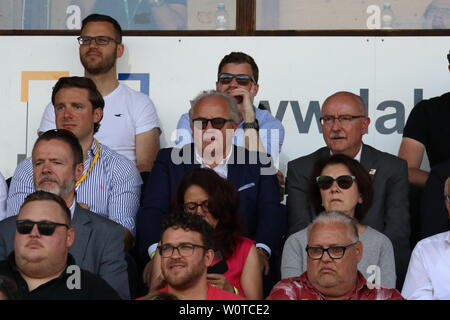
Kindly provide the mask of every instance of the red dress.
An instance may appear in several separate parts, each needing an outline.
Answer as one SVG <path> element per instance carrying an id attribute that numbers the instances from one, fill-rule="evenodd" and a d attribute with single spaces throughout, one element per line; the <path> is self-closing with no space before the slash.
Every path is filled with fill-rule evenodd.
<path id="1" fill-rule="evenodd" d="M 250 239 L 245 237 L 237 236 L 237 244 L 232 255 L 226 260 L 228 267 L 228 271 L 224 275 L 230 284 L 238 289 L 240 296 L 245 297 L 245 295 L 241 286 L 240 281 L 241 275 L 247 258 L 251 248 L 255 243 L 254 241 Z"/>

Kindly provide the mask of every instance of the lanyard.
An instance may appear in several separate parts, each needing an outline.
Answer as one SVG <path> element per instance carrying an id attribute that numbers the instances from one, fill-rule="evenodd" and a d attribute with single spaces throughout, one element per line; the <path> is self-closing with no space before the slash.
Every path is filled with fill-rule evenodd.
<path id="1" fill-rule="evenodd" d="M 77 188 L 88 176 L 93 169 L 99 157 L 100 153 L 100 148 L 99 143 L 97 139 L 95 139 L 95 142 L 97 147 L 97 151 L 91 164 L 89 168 L 83 176 L 76 182 L 75 187 Z"/>

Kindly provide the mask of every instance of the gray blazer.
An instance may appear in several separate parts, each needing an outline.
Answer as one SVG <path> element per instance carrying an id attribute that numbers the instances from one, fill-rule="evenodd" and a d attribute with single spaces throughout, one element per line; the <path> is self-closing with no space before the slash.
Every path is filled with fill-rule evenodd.
<path id="1" fill-rule="evenodd" d="M 410 233 L 410 222 L 408 194 L 409 190 L 407 165 L 405 161 L 393 155 L 378 150 L 368 145 L 363 144 L 360 163 L 371 174 L 374 188 L 374 197 L 372 206 L 367 214 L 360 223 L 367 225 L 384 234 L 390 239 L 393 244 L 396 262 L 397 279 L 401 284 L 406 273 L 410 255 L 409 239 Z M 331 152 L 326 146 L 308 155 L 293 160 L 288 163 L 286 187 L 288 216 L 288 236 L 306 227 L 312 220 L 315 214 L 308 200 L 308 189 L 310 176 L 317 160 L 329 156 Z"/>
<path id="2" fill-rule="evenodd" d="M 116 290 L 122 299 L 129 299 L 130 295 L 128 279 L 127 266 L 124 250 L 124 236 L 123 227 L 115 222 L 83 208 L 77 204 L 74 213 L 72 221 L 72 226 L 75 230 L 75 240 L 72 246 L 69 250 L 79 267 L 100 276 Z M 9 254 L 14 250 L 15 226 L 16 216 L 12 216 L 4 220 L 0 221 L 0 260 L 6 260 Z"/>

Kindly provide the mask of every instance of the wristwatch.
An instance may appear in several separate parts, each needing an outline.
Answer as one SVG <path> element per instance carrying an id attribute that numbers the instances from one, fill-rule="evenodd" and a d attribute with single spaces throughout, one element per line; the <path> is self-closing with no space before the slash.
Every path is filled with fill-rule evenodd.
<path id="1" fill-rule="evenodd" d="M 243 128 L 246 129 L 255 129 L 257 132 L 259 129 L 259 123 L 257 119 L 256 118 L 254 122 L 244 122 L 243 124 Z"/>
<path id="2" fill-rule="evenodd" d="M 149 3 L 150 6 L 153 7 L 159 7 L 165 4 L 165 0 L 150 0 Z"/>

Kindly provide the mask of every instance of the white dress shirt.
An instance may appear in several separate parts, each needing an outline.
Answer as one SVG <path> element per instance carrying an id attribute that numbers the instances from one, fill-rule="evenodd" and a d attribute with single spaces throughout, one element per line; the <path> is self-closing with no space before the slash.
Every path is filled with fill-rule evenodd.
<path id="1" fill-rule="evenodd" d="M 418 242 L 412 253 L 411 259 L 409 265 L 402 291 L 402 295 L 405 299 L 416 300 L 450 300 L 450 231 L 429 237 Z"/>

